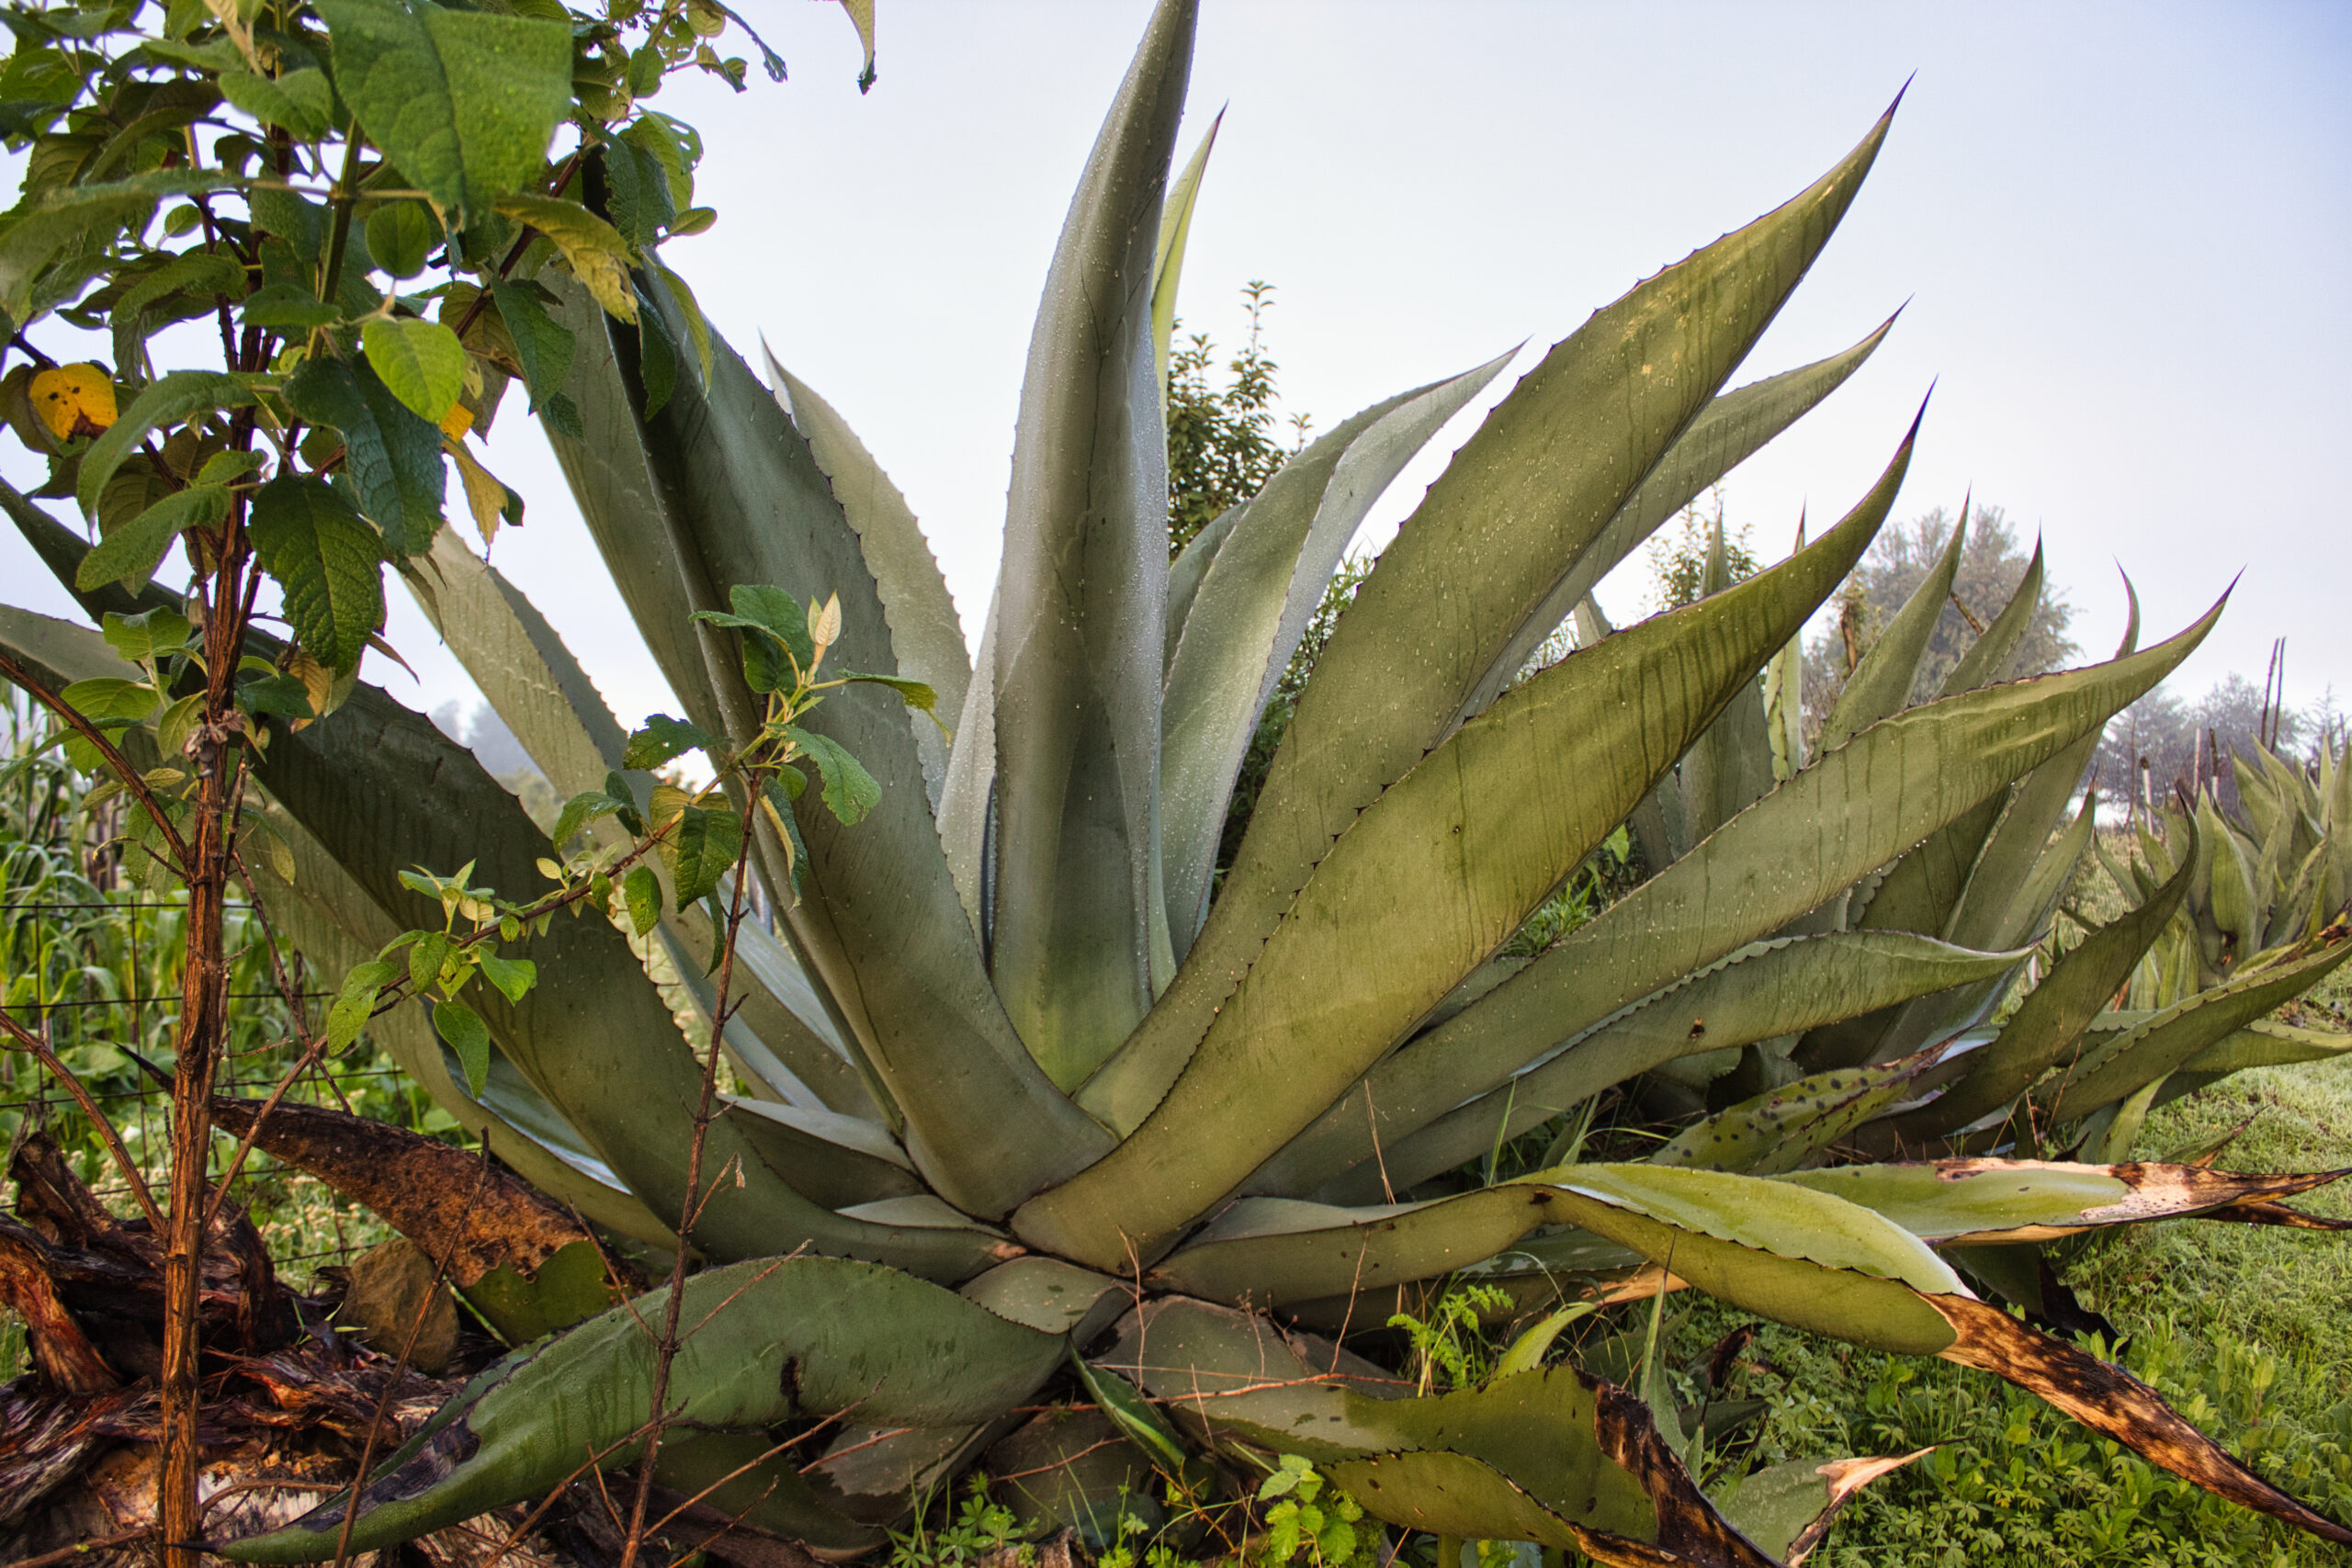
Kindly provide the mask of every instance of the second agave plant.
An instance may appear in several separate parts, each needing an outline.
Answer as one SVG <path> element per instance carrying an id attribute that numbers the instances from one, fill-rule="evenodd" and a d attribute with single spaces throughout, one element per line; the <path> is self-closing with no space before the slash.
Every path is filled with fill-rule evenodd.
<path id="1" fill-rule="evenodd" d="M 1842 519 L 1775 567 L 1621 632 L 1602 624 L 1589 590 L 1691 498 L 1840 386 L 1888 329 L 1793 371 L 1730 382 L 1855 197 L 1889 120 L 1786 204 L 1643 283 L 1540 358 L 1432 484 L 1330 636 L 1223 874 L 1216 853 L 1237 774 L 1263 706 L 1373 501 L 1510 357 L 1387 398 L 1339 424 L 1169 559 L 1161 381 L 1199 157 L 1171 181 L 1195 6 L 1162 0 L 1083 172 L 1046 285 L 1021 405 L 1001 577 L 976 655 L 906 503 L 831 407 L 772 360 L 763 379 L 650 274 L 625 324 L 548 263 L 537 281 L 564 301 L 580 437 L 551 436 L 592 534 L 695 733 L 713 747 L 763 732 L 778 660 L 809 654 L 792 592 L 837 603 L 825 657 L 897 684 L 843 687 L 797 720 L 807 756 L 857 761 L 754 821 L 745 870 L 770 912 L 740 932 L 721 1041 L 740 1090 L 707 1131 L 685 1341 L 666 1378 L 663 1480 L 712 1495 L 755 1527 L 843 1559 L 874 1550 L 917 1496 L 977 1466 L 1027 1516 L 1108 1538 L 1122 1509 L 1158 1518 L 1154 1472 L 1241 1494 L 1294 1454 L 1398 1530 L 1533 1543 L 1622 1563 L 1795 1562 L 1870 1466 L 1826 1455 L 1709 1494 L 1691 1467 L 1703 1424 L 1566 1333 L 1593 1303 L 1687 1284 L 1781 1323 L 2005 1377 L 2199 1485 L 2339 1542 L 2352 1535 L 2253 1473 L 2120 1370 L 2003 1310 L 2002 1251 L 2108 1225 L 2209 1216 L 2302 1223 L 2283 1201 L 2322 1179 L 2028 1157 L 2088 1142 L 2120 1159 L 2147 1102 L 2241 1066 L 2346 1044 L 2263 1021 L 2352 953 L 2328 919 L 2349 896 L 2340 764 L 2317 786 L 2278 763 L 2248 833 L 2200 808 L 2124 868 L 2133 908 L 2018 981 L 2094 837 L 2083 772 L 2106 720 L 2180 663 L 2218 615 L 2098 666 L 2022 680 L 2012 667 L 2040 565 L 1929 702 L 1904 707 L 1961 545 L 1861 661 L 1812 748 L 1794 710 L 1800 628 L 1846 577 L 1894 505 L 1918 426 L 1889 417 L 1890 460 Z M 582 805 L 554 843 L 466 753 L 373 687 L 271 744 L 258 773 L 298 870 L 271 897 L 314 963 L 341 973 L 434 912 L 413 868 L 457 869 L 512 897 L 660 805 L 647 761 L 529 603 L 445 529 L 418 586 L 443 635 L 545 773 Z M 492 1052 L 460 1061 L 412 1007 L 377 1019 L 376 1035 L 514 1170 L 612 1238 L 674 1242 L 702 1071 L 645 959 L 710 1005 L 713 908 L 673 865 L 630 911 L 520 934 L 537 986 L 481 1008 Z M 654 1390 L 653 1295 L 608 1312 L 548 1245 L 457 1280 L 514 1343 L 359 1499 L 218 1550 L 243 1561 L 306 1561 L 378 1548 L 558 1486 L 592 1453 L 623 1463 Z M 1398 1372 L 1383 1325 L 1462 1280 L 1526 1333 L 1491 1372 L 1444 1391 Z M 1648 874 L 1604 912 L 1531 955 L 1513 938 L 1621 826 Z M 63 680 L 115 668 L 98 636 L 6 611 L 0 637 Z M 1669 1119 L 1653 1158 L 1585 1162 L 1576 1133 L 1604 1100 Z M 71 581 L 81 543 L 22 504 L 10 511 Z M 1532 1174 L 1496 1180 L 1494 1149 L 1552 1145 Z M 1533 674 L 1530 655 L 1573 615 L 1578 650 Z M 161 600 L 87 595 L 93 615 Z"/>

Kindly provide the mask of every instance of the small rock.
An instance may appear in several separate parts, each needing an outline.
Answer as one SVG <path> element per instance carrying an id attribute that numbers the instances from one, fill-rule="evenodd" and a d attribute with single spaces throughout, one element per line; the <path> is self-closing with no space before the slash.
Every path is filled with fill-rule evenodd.
<path id="1" fill-rule="evenodd" d="M 336 1316 L 338 1325 L 356 1332 L 368 1347 L 386 1356 L 399 1356 L 413 1327 L 416 1337 L 408 1359 L 412 1367 L 427 1376 L 436 1375 L 448 1364 L 455 1348 L 459 1320 L 447 1285 L 436 1282 L 437 1269 L 421 1248 L 404 1237 L 394 1237 L 365 1254 L 348 1268 L 349 1288 Z M 418 1325 L 419 1306 L 423 1305 L 423 1323 Z"/>

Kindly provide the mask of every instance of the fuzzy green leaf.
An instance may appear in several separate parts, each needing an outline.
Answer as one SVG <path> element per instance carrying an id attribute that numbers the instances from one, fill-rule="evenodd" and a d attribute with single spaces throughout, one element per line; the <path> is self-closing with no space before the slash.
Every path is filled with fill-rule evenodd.
<path id="1" fill-rule="evenodd" d="M 785 733 L 816 762 L 820 775 L 823 800 L 830 811 L 843 825 L 856 824 L 881 800 L 880 784 L 847 750 L 830 738 L 793 726 L 786 726 Z"/>
<path id="2" fill-rule="evenodd" d="M 272 480 L 254 496 L 249 530 L 262 564 L 283 591 L 286 615 L 304 649 L 339 672 L 355 669 L 370 636 L 382 626 L 386 613 L 381 582 L 382 542 L 336 491 L 317 478 L 288 476 Z"/>
<path id="3" fill-rule="evenodd" d="M 182 531 L 189 527 L 215 527 L 226 514 L 229 496 L 225 488 L 201 484 L 167 495 L 133 519 L 108 531 L 85 557 L 76 574 L 75 586 L 86 591 L 118 580 L 143 588 Z"/>
<path id="4" fill-rule="evenodd" d="M 467 353 L 448 326 L 416 319 L 378 319 L 366 323 L 362 335 L 367 360 L 394 396 L 420 417 L 438 426 L 462 391 Z"/>
<path id="5" fill-rule="evenodd" d="M 491 1040 L 487 1027 L 478 1013 L 462 1002 L 446 999 L 433 1005 L 435 1029 L 457 1055 L 465 1073 L 469 1090 L 478 1098 L 482 1091 L 490 1067 Z"/>
<path id="6" fill-rule="evenodd" d="M 441 524 L 447 478 L 438 428 L 399 400 L 365 360 L 350 362 L 323 355 L 306 360 L 288 380 L 283 393 L 290 408 L 304 420 L 337 429 L 345 440 L 344 475 L 349 481 L 357 509 L 382 531 L 387 546 L 396 555 L 416 555 L 428 549 Z"/>
<path id="7" fill-rule="evenodd" d="M 549 141 L 572 103 L 571 29 L 560 22 L 429 6 L 414 11 L 391 0 L 321 0 L 317 10 L 331 32 L 337 87 L 374 144 L 459 228 L 484 215 L 494 199 L 528 186 L 543 166 Z"/>

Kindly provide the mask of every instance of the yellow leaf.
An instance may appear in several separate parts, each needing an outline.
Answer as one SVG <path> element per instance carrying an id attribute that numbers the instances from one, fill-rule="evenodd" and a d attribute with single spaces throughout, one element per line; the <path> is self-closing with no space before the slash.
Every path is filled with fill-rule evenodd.
<path id="1" fill-rule="evenodd" d="M 637 319 L 636 299 L 626 270 L 635 257 L 628 244 L 611 225 L 575 201 L 520 193 L 499 199 L 498 211 L 543 233 L 557 246 L 574 276 L 608 313 L 633 325 Z"/>
<path id="2" fill-rule="evenodd" d="M 475 459 L 463 444 L 452 438 L 445 442 L 445 450 L 455 459 L 471 513 L 487 549 L 491 547 L 501 522 L 506 497 L 505 487 Z"/>
<path id="3" fill-rule="evenodd" d="M 469 430 L 474 421 L 473 413 L 460 403 L 453 403 L 440 423 L 440 430 L 453 442 L 460 440 Z"/>
<path id="4" fill-rule="evenodd" d="M 313 713 L 322 716 L 329 711 L 334 683 L 334 672 L 306 651 L 297 648 L 288 663 L 287 671 L 301 682 Z M 300 728 L 310 721 L 299 721 L 292 728 Z"/>
<path id="5" fill-rule="evenodd" d="M 840 0 L 856 29 L 865 52 L 863 66 L 858 83 L 862 93 L 870 89 L 876 77 L 875 63 L 875 0 Z"/>
<path id="6" fill-rule="evenodd" d="M 60 439 L 101 434 L 117 421 L 118 408 L 113 382 L 101 367 L 87 363 L 60 366 L 39 372 L 32 378 L 28 390 L 30 401 L 48 429 Z"/>
<path id="7" fill-rule="evenodd" d="M 657 829 L 678 818 L 694 798 L 688 792 L 663 782 L 653 786 L 649 802 L 649 818 Z"/>

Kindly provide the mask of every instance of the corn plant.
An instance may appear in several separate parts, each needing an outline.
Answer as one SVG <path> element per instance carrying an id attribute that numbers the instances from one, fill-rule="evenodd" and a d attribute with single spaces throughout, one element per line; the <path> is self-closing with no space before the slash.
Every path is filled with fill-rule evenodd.
<path id="1" fill-rule="evenodd" d="M 2335 930 L 2292 925 L 2260 968 L 2205 985 L 2191 1013 L 2106 1038 L 2105 1010 L 2178 910 L 2180 874 L 2068 953 L 2001 1020 L 2090 834 L 2072 803 L 2104 722 L 2180 663 L 2221 613 L 2098 666 L 2014 681 L 2015 604 L 1927 704 L 1903 707 L 1941 591 L 1896 615 L 1809 752 L 1795 715 L 1800 628 L 1852 570 L 1897 496 L 1918 423 L 1846 516 L 1782 562 L 1621 632 L 1602 625 L 1589 589 L 1691 499 L 1850 377 L 1889 328 L 1808 366 L 1724 389 L 1854 199 L 1894 114 L 1793 199 L 1639 285 L 1542 357 L 1458 452 L 1364 581 L 1315 664 L 1228 870 L 1214 876 L 1232 784 L 1264 705 L 1373 498 L 1510 357 L 1377 402 L 1315 440 L 1168 559 L 1162 378 L 1198 159 L 1170 182 L 1195 6 L 1160 0 L 1082 175 L 1043 292 L 1016 434 L 1001 575 L 975 657 L 906 502 L 831 407 L 771 358 L 766 383 L 649 266 L 630 271 L 633 323 L 547 255 L 534 279 L 577 347 L 549 436 L 608 568 L 701 744 L 758 734 L 789 620 L 742 613 L 762 584 L 839 600 L 839 658 L 901 686 L 844 690 L 804 720 L 811 743 L 862 763 L 855 805 L 745 795 L 740 870 L 628 901 L 705 1003 L 740 1091 L 705 1119 L 699 1063 L 619 924 L 582 919 L 520 936 L 538 984 L 479 1006 L 492 1049 L 472 1072 L 410 1007 L 376 1016 L 374 1035 L 514 1168 L 616 1238 L 674 1247 L 683 1213 L 705 1269 L 515 1352 L 472 1382 L 365 1487 L 274 1533 L 214 1544 L 235 1560 L 291 1562 L 379 1548 L 636 1459 L 660 1431 L 662 1481 L 832 1558 L 876 1551 L 910 1506 L 977 1466 L 1009 1474 L 1046 1518 L 1118 1517 L 1155 1474 L 1246 1493 L 1295 1455 L 1377 1522 L 1452 1540 L 1523 1540 L 1616 1563 L 1758 1564 L 1802 1556 L 1845 1497 L 1894 1461 L 1832 1459 L 1710 1496 L 1670 1407 L 1566 1359 L 1556 1320 L 1464 1386 L 1422 1393 L 1364 1337 L 1451 1276 L 1527 1306 L 1693 1286 L 1769 1318 L 1872 1348 L 1949 1359 L 2009 1381 L 2211 1491 L 2337 1541 L 2352 1535 L 2252 1473 L 2124 1371 L 1984 1300 L 1950 1260 L 2109 1225 L 2200 1215 L 2298 1223 L 2282 1200 L 2325 1178 L 2015 1157 L 2234 1038 L 2352 953 Z M 548 778 L 587 806 L 553 843 L 461 749 L 364 682 L 323 721 L 276 733 L 254 775 L 297 869 L 276 897 L 304 949 L 338 972 L 435 916 L 402 872 L 455 866 L 508 896 L 626 836 L 658 784 L 540 614 L 446 529 L 409 578 L 435 625 Z M 1481 1183 L 1453 1174 L 1510 1139 L 1584 1124 L 1606 1095 L 1678 1118 L 1655 1159 L 1589 1161 L 1573 1134 L 1532 1175 Z M 1622 827 L 1653 874 L 1594 918 L 1539 943 L 1521 929 Z M 96 635 L 9 611 L 0 641 L 61 678 L 120 674 Z M 85 546 L 28 506 L 10 513 L 70 581 Z M 1581 646 L 1534 674 L 1529 658 L 1573 613 Z M 152 591 L 85 592 L 91 613 L 141 614 Z M 704 976 L 731 952 L 737 1007 Z"/>

